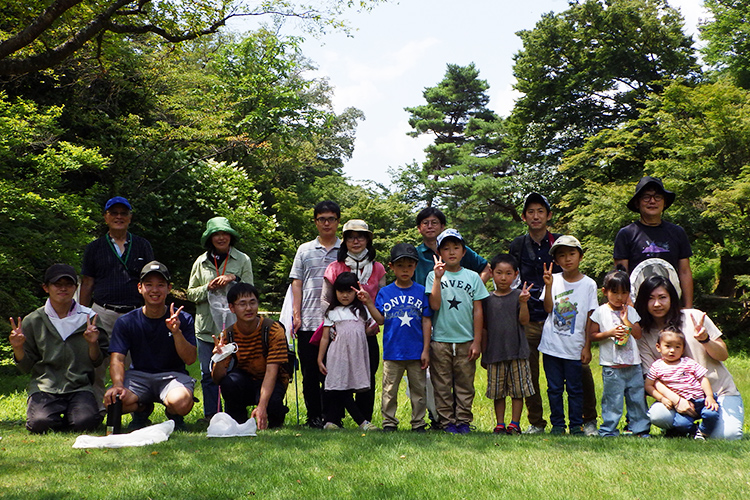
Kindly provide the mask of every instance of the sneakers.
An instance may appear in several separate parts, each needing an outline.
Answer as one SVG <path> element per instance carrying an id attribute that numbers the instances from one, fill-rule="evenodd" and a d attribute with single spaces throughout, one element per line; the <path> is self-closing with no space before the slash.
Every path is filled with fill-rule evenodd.
<path id="1" fill-rule="evenodd" d="M 388 433 L 395 432 L 397 431 L 397 427 L 396 426 L 388 425 L 384 425 L 382 429 L 382 431 Z"/>
<path id="2" fill-rule="evenodd" d="M 165 410 L 165 416 L 170 420 L 174 421 L 175 426 L 174 427 L 174 431 L 183 432 L 187 432 L 188 430 L 187 426 L 184 421 L 184 416 L 180 415 L 172 414 Z"/>
<path id="3" fill-rule="evenodd" d="M 595 420 L 591 420 L 583 424 L 582 429 L 585 436 L 589 437 L 594 436 L 598 436 L 598 429 Z"/>
<path id="4" fill-rule="evenodd" d="M 545 427 L 541 426 L 531 425 L 522 433 L 527 434 L 540 434 L 545 432 Z"/>
<path id="5" fill-rule="evenodd" d="M 564 426 L 553 426 L 550 431 L 551 436 L 552 435 L 561 435 L 565 434 L 566 430 Z"/>
<path id="6" fill-rule="evenodd" d="M 411 431 L 415 433 L 419 433 L 421 434 L 426 433 L 427 429 L 425 424 L 424 426 L 416 427 L 417 428 L 412 428 Z"/>
<path id="7" fill-rule="evenodd" d="M 132 420 L 131 421 L 127 428 L 129 432 L 130 431 L 137 430 L 151 425 L 151 422 L 149 418 L 154 409 L 153 402 L 143 406 L 141 410 L 132 412 L 131 415 Z M 139 405 L 139 409 L 141 408 Z"/>
<path id="8" fill-rule="evenodd" d="M 520 435 L 522 434 L 521 430 L 519 426 L 515 424 L 509 424 L 506 431 L 508 435 Z"/>
<path id="9" fill-rule="evenodd" d="M 468 423 L 461 423 L 456 426 L 457 432 L 460 434 L 468 434 L 472 431 Z"/>
<path id="10" fill-rule="evenodd" d="M 310 428 L 321 429 L 323 429 L 326 423 L 322 418 L 318 417 L 315 417 L 311 419 L 308 419 L 307 424 Z"/>
<path id="11" fill-rule="evenodd" d="M 338 430 L 342 428 L 336 424 L 332 422 L 326 422 L 322 427 L 322 429 L 327 430 Z"/>
<path id="12" fill-rule="evenodd" d="M 585 425 L 582 425 L 582 426 L 570 429 L 570 433 L 571 435 L 582 436 L 586 436 L 589 434 L 586 434 Z M 598 430 L 596 434 L 598 437 Z"/>
<path id="13" fill-rule="evenodd" d="M 357 427 L 361 430 L 366 431 L 377 431 L 381 430 L 380 428 L 370 422 L 366 420 L 361 424 Z"/>
<path id="14" fill-rule="evenodd" d="M 493 431 L 493 434 L 498 434 L 502 435 L 507 434 L 507 430 L 504 424 L 497 424 Z"/>
<path id="15" fill-rule="evenodd" d="M 693 436 L 693 439 L 703 441 L 707 440 L 706 439 L 704 435 L 699 428 L 698 428 Z"/>
<path id="16" fill-rule="evenodd" d="M 451 434 L 457 434 L 459 433 L 456 425 L 452 423 L 449 423 L 448 425 L 443 428 L 444 432 Z"/>

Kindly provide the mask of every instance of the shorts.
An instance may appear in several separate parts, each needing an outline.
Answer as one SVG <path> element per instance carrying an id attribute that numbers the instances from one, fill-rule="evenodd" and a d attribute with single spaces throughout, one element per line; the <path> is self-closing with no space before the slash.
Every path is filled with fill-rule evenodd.
<path id="1" fill-rule="evenodd" d="M 139 404 L 146 404 L 156 402 L 163 403 L 168 393 L 173 389 L 181 387 L 185 387 L 193 394 L 194 388 L 195 380 L 187 374 L 173 371 L 169 372 L 151 373 L 131 369 L 125 372 L 124 383 L 124 387 L 134 393 L 139 398 Z"/>
<path id="2" fill-rule="evenodd" d="M 535 394 L 532 383 L 530 366 L 528 359 L 520 359 L 516 360 L 510 360 L 489 364 L 487 368 L 487 376 L 488 384 L 486 396 L 491 399 L 500 399 L 508 397 L 515 398 L 525 398 Z"/>

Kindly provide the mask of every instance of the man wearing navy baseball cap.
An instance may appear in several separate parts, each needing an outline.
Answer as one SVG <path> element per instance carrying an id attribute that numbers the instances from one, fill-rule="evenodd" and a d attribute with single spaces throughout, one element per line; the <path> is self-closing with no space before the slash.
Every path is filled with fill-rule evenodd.
<path id="1" fill-rule="evenodd" d="M 108 232 L 85 247 L 81 272 L 80 304 L 91 307 L 98 317 L 98 326 L 110 337 L 115 321 L 121 316 L 143 305 L 143 300 L 137 289 L 141 270 L 146 263 L 154 260 L 153 250 L 149 242 L 144 238 L 131 234 L 128 229 L 132 219 L 132 206 L 126 198 L 116 195 L 104 204 L 104 220 L 108 227 Z M 108 362 L 106 361 L 96 370 L 94 386 L 95 395 L 103 411 L 104 381 Z"/>

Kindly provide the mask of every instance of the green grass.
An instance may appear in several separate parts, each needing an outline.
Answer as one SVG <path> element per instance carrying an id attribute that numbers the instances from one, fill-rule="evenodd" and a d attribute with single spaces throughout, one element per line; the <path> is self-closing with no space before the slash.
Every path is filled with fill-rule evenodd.
<path id="1" fill-rule="evenodd" d="M 284 430 L 260 432 L 257 438 L 207 439 L 194 421 L 202 415 L 198 404 L 187 420 L 193 432 L 173 434 L 168 442 L 142 448 L 99 450 L 73 450 L 74 434 L 60 433 L 34 437 L 23 429 L 26 378 L 3 371 L 0 382 L 0 498 L 368 498 L 450 499 L 499 498 L 746 498 L 750 487 L 750 438 L 735 442 L 653 438 L 649 440 L 634 438 L 605 439 L 562 436 L 495 436 L 490 433 L 495 421 L 491 401 L 484 397 L 485 371 L 478 368 L 474 409 L 476 432 L 465 437 L 432 432 L 418 436 L 408 431 L 408 403 L 403 393 L 399 410 L 400 432 L 392 434 L 358 432 L 347 418 L 347 430 L 327 432 L 296 427 L 293 384 L 289 393 L 290 412 Z M 744 395 L 750 390 L 750 359 L 732 357 L 727 364 Z M 598 390 L 601 385 L 599 370 L 594 370 Z M 157 410 L 155 420 L 163 420 L 163 411 Z"/>

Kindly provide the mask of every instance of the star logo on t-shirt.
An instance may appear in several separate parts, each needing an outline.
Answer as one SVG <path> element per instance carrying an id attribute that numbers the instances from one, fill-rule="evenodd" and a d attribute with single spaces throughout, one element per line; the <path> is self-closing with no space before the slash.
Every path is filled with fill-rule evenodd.
<path id="1" fill-rule="evenodd" d="M 410 327 L 413 317 L 409 316 L 407 312 L 404 312 L 402 316 L 398 316 L 398 318 L 401 322 L 400 326 L 406 326 Z"/>
<path id="2" fill-rule="evenodd" d="M 462 303 L 454 297 L 453 299 L 449 299 L 448 302 L 450 305 L 449 309 L 454 309 L 458 310 L 458 305 Z"/>

